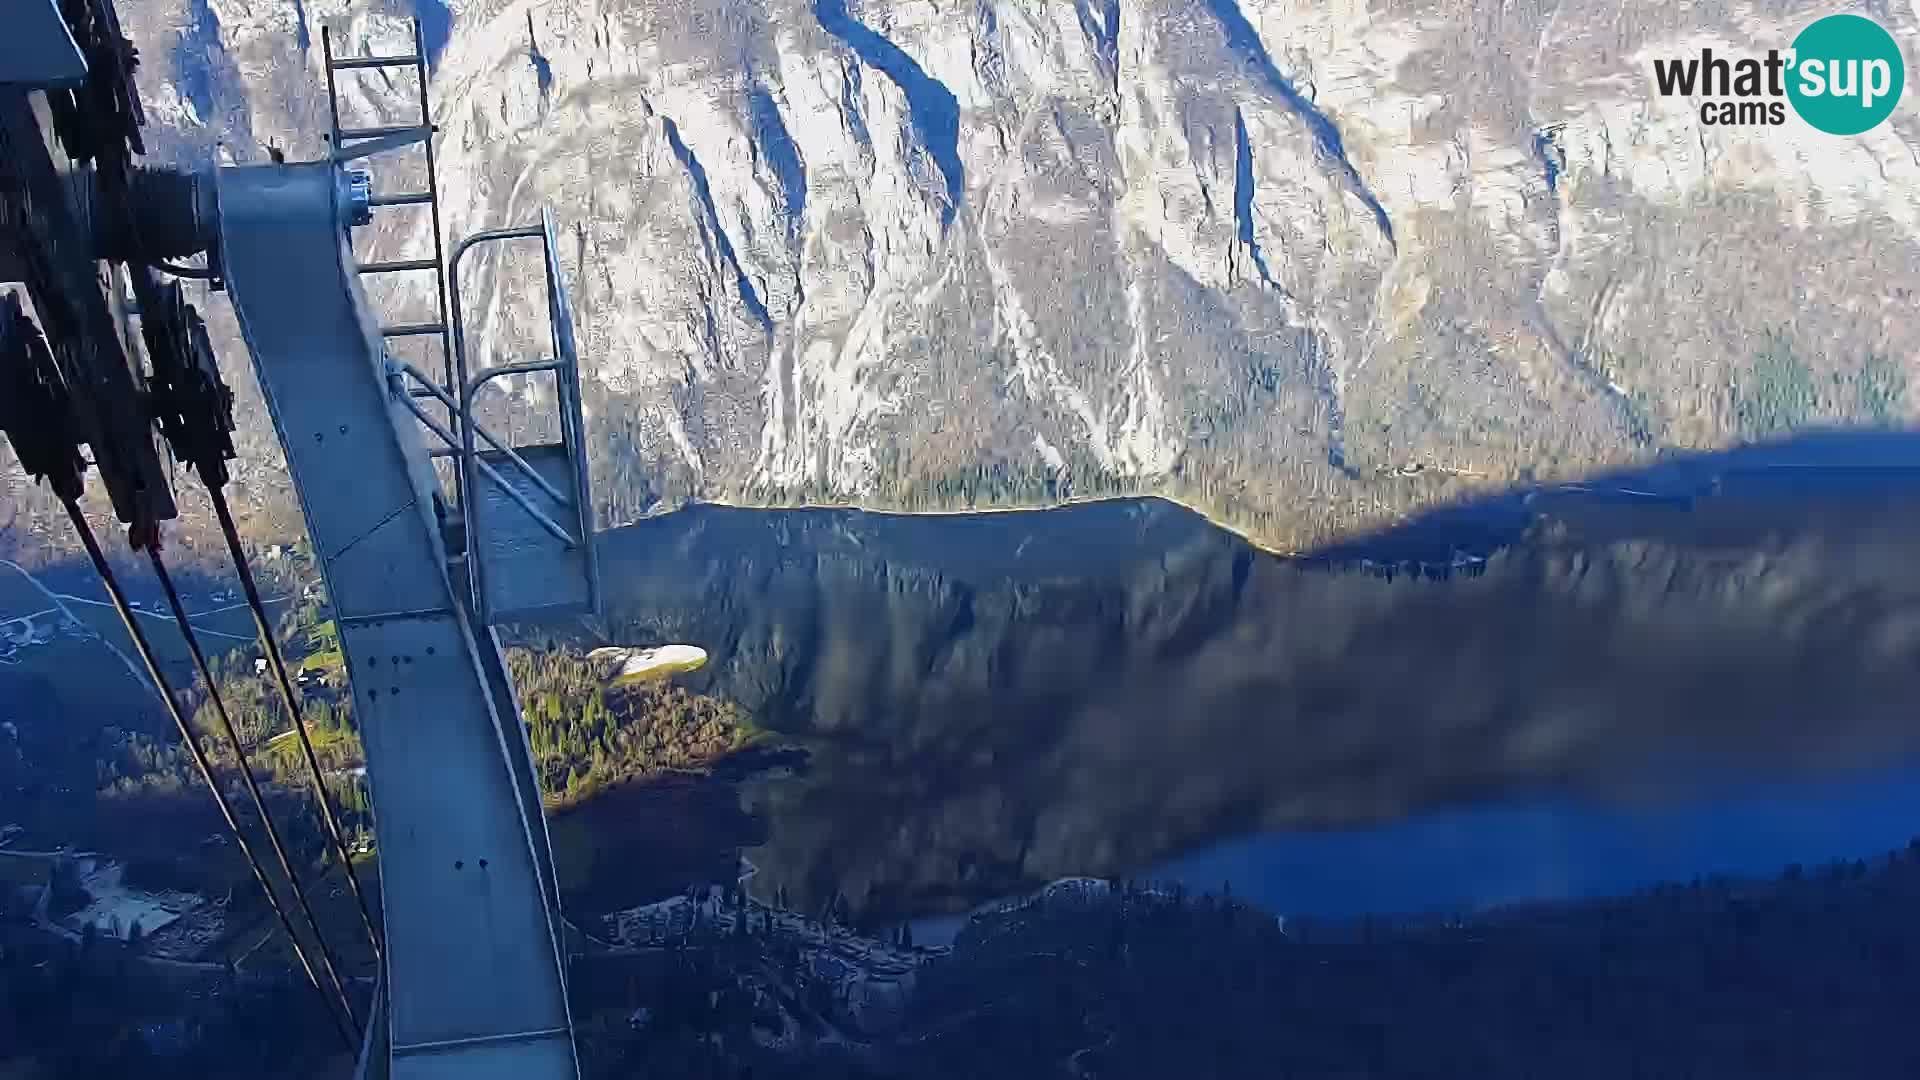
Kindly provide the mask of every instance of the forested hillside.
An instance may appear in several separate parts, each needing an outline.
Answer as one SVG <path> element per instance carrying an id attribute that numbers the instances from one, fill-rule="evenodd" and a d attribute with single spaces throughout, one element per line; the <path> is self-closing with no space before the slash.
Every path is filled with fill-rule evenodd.
<path id="1" fill-rule="evenodd" d="M 544 650 L 517 647 L 507 650 L 508 665 L 520 697 L 536 764 L 550 808 L 572 804 L 607 784 L 669 770 L 698 768 L 749 744 L 759 734 L 744 710 L 727 700 L 693 693 L 668 683 L 642 684 L 609 693 L 596 669 L 578 652 L 563 648 Z"/>

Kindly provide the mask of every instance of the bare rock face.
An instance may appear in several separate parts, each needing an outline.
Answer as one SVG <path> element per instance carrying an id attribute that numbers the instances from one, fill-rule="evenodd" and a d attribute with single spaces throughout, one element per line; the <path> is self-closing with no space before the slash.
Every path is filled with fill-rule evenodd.
<path id="1" fill-rule="evenodd" d="M 1821 8 L 1785 1 L 1751 7 L 1258 0 L 565 0 L 457 0 L 427 15 L 445 226 L 451 236 L 555 210 L 579 320 L 602 518 L 627 521 L 659 501 L 837 499 L 879 506 L 1041 501 L 1096 488 L 1166 492 L 1288 548 L 1478 485 L 1629 460 L 1668 447 L 1704 447 L 1811 423 L 1904 420 L 1920 322 L 1920 122 L 1905 104 L 1879 129 L 1851 139 L 1823 135 L 1790 116 L 1783 127 L 1702 126 L 1695 103 L 1653 92 L 1653 57 L 1784 46 Z M 406 51 L 412 10 L 400 0 L 151 0 L 123 13 L 143 52 L 142 87 L 167 154 L 255 159 L 274 141 L 296 158 L 319 154 L 326 120 L 321 28 L 343 53 Z M 537 260 L 530 251 L 476 258 L 462 289 L 476 356 L 504 363 L 546 348 Z M 397 122 L 417 113 L 410 74 L 342 75 L 343 123 Z M 431 249 L 425 213 L 390 209 L 360 242 L 385 256 Z M 522 433 L 546 424 L 552 389 L 532 379 L 499 395 L 496 420 Z M 395 321 L 433 311 L 429 276 L 376 290 Z M 1904 42 L 1920 31 L 1912 4 L 1874 12 Z M 381 163 L 381 188 L 417 184 L 417 163 Z"/>

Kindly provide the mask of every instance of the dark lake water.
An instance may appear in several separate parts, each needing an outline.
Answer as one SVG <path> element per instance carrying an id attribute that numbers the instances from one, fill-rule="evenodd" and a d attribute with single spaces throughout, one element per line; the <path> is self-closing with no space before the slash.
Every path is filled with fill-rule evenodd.
<path id="1" fill-rule="evenodd" d="M 1793 862 L 1813 866 L 1835 859 L 1865 858 L 1901 847 L 1920 834 L 1920 769 L 1907 765 L 1828 779 L 1735 784 L 1657 805 L 1603 805 L 1564 799 L 1512 799 L 1448 810 L 1378 827 L 1301 833 L 1275 832 L 1227 840 L 1155 867 L 1150 876 L 1183 882 L 1192 890 L 1231 891 L 1276 912 L 1335 918 L 1367 913 L 1478 909 L 1533 900 L 1616 895 L 1659 883 L 1716 874 L 1771 877 Z"/>
<path id="2" fill-rule="evenodd" d="M 600 910 L 653 899 L 683 877 L 726 873 L 737 847 L 756 868 L 755 886 L 812 906 L 838 893 L 877 920 L 938 915 L 1074 874 L 1172 877 L 1301 915 L 1426 910 L 1613 892 L 1710 873 L 1775 874 L 1786 864 L 1884 852 L 1920 832 L 1920 575 L 1910 555 L 1920 516 L 1916 475 L 1878 443 L 1872 469 L 1731 468 L 1690 461 L 1583 485 L 1512 493 L 1299 560 L 1271 558 L 1170 503 L 1133 499 L 1031 513 L 915 518 L 842 511 L 689 510 L 610 533 L 602 542 L 616 638 L 694 642 L 714 657 L 693 688 L 732 697 L 809 756 L 804 769 L 687 784 L 701 794 L 614 793 L 562 819 L 556 841 L 576 906 Z"/>

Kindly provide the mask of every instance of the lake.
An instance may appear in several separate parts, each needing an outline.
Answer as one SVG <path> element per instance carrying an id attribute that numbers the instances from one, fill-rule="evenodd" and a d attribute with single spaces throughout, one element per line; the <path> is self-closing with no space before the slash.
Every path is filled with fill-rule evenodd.
<path id="1" fill-rule="evenodd" d="M 660 811 L 656 795 L 617 793 L 593 800 L 555 826 L 591 852 L 569 895 L 593 910 L 646 901 L 667 886 L 648 861 L 727 868 L 737 845 L 756 868 L 755 888 L 816 906 L 837 893 L 877 921 L 951 912 L 1072 874 L 1174 876 L 1300 914 L 1423 909 L 1610 891 L 1713 871 L 1773 873 L 1786 863 L 1884 851 L 1920 831 L 1920 724 L 1920 575 L 1909 553 L 1920 518 L 1920 486 L 1906 470 L 1835 471 L 1838 482 L 1667 463 L 1652 473 L 1501 497 L 1300 559 L 1270 557 L 1179 507 L 1145 498 L 1022 513 L 913 517 L 833 510 L 690 509 L 605 534 L 601 549 L 616 640 L 692 642 L 713 658 L 687 685 L 735 699 L 809 757 L 806 766 L 715 784 Z M 710 837 L 715 855 L 681 852 L 690 835 Z"/>
<path id="2" fill-rule="evenodd" d="M 1811 866 L 1837 859 L 1869 858 L 1904 846 L 1920 833 L 1920 769 L 1909 765 L 1836 778 L 1732 784 L 1668 803 L 1613 805 L 1561 799 L 1513 799 L 1438 812 L 1375 828 L 1263 834 L 1228 840 L 1153 868 L 1151 877 L 1185 883 L 1191 890 L 1230 891 L 1273 912 L 1344 919 L 1372 912 L 1409 913 L 1476 910 L 1527 901 L 1619 895 L 1662 882 L 1709 876 L 1773 877 L 1791 862 Z"/>

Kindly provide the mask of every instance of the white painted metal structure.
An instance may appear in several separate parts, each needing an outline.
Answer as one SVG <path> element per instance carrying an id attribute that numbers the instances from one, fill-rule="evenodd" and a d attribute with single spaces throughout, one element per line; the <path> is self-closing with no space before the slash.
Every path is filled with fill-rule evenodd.
<path id="1" fill-rule="evenodd" d="M 570 305 L 557 255 L 553 220 L 479 233 L 453 246 L 451 265 L 443 265 L 423 43 L 416 24 L 414 54 L 337 58 L 327 46 L 328 90 L 339 71 L 412 67 L 419 77 L 420 121 L 388 128 L 341 129 L 336 108 L 325 160 L 225 167 L 182 188 L 192 200 L 147 207 L 177 232 L 199 236 L 212 276 L 229 295 L 272 419 L 330 597 L 365 750 L 376 816 L 386 965 L 367 1029 L 359 1075 L 426 1080 L 448 1077 L 559 1080 L 578 1077 L 557 884 L 532 755 L 493 622 L 598 611 L 599 591 Z M 460 257 L 480 244 L 528 240 L 543 244 L 552 354 L 469 369 L 457 291 Z M 70 85 L 90 73 L 54 0 L 0 0 L 12 20 L 0 40 L 0 100 L 17 107 L 30 88 Z M 474 422 L 475 397 L 496 377 L 550 371 L 558 387 L 557 441 L 511 446 Z M 380 207 L 432 212 L 434 241 L 431 254 L 374 264 L 357 260 L 350 233 Z M 381 324 L 361 287 L 364 274 L 433 272 L 439 317 L 431 322 Z M 378 194 L 353 162 L 413 146 L 427 151 L 427 191 Z M 446 347 L 445 384 L 388 356 L 386 341 L 403 337 L 439 337 Z M 453 458 L 450 492 L 433 466 L 436 457 Z M 41 215 L 70 209 L 42 194 Z M 23 140 L 32 115 L 16 107 Z"/>
<path id="2" fill-rule="evenodd" d="M 444 542 L 445 502 L 410 394 L 398 388 L 359 281 L 347 230 L 353 214 L 351 186 L 339 162 L 222 168 L 218 178 L 219 263 L 279 437 L 331 598 L 367 757 L 381 859 L 381 894 L 388 962 L 384 1023 L 389 1074 L 396 1077 L 573 1077 L 577 1072 L 565 986 L 565 960 L 550 849 L 531 754 L 497 639 L 474 611 Z"/>

